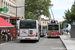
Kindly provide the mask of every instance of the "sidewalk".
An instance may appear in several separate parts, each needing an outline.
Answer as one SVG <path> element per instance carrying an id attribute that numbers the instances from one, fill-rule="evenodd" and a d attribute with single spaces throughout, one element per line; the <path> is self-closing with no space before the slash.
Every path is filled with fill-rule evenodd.
<path id="1" fill-rule="evenodd" d="M 10 42 L 1 43 L 0 46 L 6 45 L 15 41 L 8 41 Z"/>
<path id="2" fill-rule="evenodd" d="M 60 35 L 60 38 L 61 40 L 64 44 L 67 49 L 68 50 L 75 50 L 75 38 L 71 38 L 70 35 L 71 34 L 63 34 L 65 35 Z"/>
<path id="3" fill-rule="evenodd" d="M 0 44 L 0 46 L 5 45 L 7 44 L 15 41 L 15 39 L 12 41 L 4 42 Z"/>

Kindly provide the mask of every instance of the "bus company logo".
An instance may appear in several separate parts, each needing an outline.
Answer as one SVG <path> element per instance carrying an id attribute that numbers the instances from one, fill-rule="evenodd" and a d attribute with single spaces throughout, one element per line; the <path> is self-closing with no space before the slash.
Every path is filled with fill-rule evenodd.
<path id="1" fill-rule="evenodd" d="M 27 34 L 26 31 L 22 31 L 21 35 L 22 34 Z"/>

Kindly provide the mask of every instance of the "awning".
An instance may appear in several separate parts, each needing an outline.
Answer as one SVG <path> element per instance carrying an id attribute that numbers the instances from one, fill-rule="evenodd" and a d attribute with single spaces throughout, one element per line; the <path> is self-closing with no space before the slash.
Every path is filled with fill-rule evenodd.
<path id="1" fill-rule="evenodd" d="M 15 17 L 10 17 L 10 19 L 15 19 L 17 18 Z M 18 17 L 17 17 L 18 20 L 20 18 Z"/>
<path id="2" fill-rule="evenodd" d="M 2 18 L 0 16 L 0 28 L 10 28 L 15 27 L 13 25 Z"/>
<path id="3" fill-rule="evenodd" d="M 7 17 L 0 15 L 0 17 L 10 19 L 10 17 Z"/>

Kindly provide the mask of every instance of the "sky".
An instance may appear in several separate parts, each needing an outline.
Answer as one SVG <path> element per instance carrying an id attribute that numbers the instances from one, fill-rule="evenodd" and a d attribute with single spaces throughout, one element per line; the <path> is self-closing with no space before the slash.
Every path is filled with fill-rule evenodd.
<path id="1" fill-rule="evenodd" d="M 65 13 L 65 10 L 71 9 L 71 7 L 74 2 L 74 0 L 51 0 L 51 3 L 54 5 L 51 7 L 49 7 L 49 11 L 51 15 L 52 18 L 51 8 L 52 9 L 54 16 L 55 20 L 57 20 L 59 22 L 64 21 L 63 15 L 64 16 L 65 16 L 64 11 Z M 43 17 L 47 19 L 47 18 L 42 15 L 41 17 Z"/>

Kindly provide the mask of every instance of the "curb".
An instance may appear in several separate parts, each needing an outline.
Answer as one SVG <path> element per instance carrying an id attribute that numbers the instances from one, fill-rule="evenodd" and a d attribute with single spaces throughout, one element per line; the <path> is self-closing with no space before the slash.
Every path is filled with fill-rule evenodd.
<path id="1" fill-rule="evenodd" d="M 67 50 L 68 50 L 65 44 L 64 43 L 62 38 L 60 36 L 60 39 L 66 49 Z"/>

